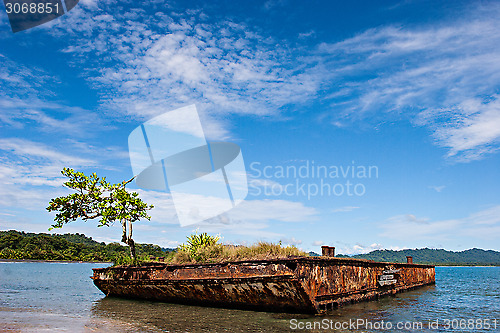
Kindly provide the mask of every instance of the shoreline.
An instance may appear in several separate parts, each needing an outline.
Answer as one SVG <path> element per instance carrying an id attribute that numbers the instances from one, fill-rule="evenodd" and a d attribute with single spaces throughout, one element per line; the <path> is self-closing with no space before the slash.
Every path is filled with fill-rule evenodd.
<path id="1" fill-rule="evenodd" d="M 67 260 L 51 260 L 29 259 L 0 259 L 0 263 L 5 262 L 30 262 L 53 263 L 84 263 L 107 264 L 113 264 L 113 262 L 93 261 L 89 261 Z M 459 265 L 454 264 L 454 265 L 431 264 L 428 264 L 438 267 L 500 267 L 500 265 Z"/>
<path id="2" fill-rule="evenodd" d="M 434 265 L 437 267 L 455 267 L 453 268 L 460 267 L 500 267 L 500 265 Z"/>
<path id="3" fill-rule="evenodd" d="M 52 263 L 84 263 L 105 264 L 113 264 L 113 262 L 92 261 L 85 261 L 65 260 L 48 260 L 28 259 L 0 259 L 0 263 L 3 262 L 31 262 Z"/>

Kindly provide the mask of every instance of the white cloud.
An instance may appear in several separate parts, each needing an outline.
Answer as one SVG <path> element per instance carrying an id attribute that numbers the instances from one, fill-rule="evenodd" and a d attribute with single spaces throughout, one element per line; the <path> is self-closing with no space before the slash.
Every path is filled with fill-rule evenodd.
<path id="1" fill-rule="evenodd" d="M 295 223 L 300 222 L 309 222 L 315 220 L 318 216 L 319 212 L 314 208 L 305 206 L 303 203 L 283 200 L 247 200 L 242 202 L 234 208 L 227 212 L 218 216 L 188 227 L 196 226 L 204 231 L 217 233 L 222 231 L 226 234 L 236 234 L 271 238 L 275 239 L 284 235 L 282 234 L 268 231 L 267 229 L 272 221 L 289 222 Z M 176 208 L 170 194 L 165 192 L 147 191 L 139 189 L 132 189 L 139 193 L 141 198 L 146 202 L 155 206 L 149 213 L 152 216 L 151 223 L 160 227 L 170 224 L 179 224 L 176 212 Z M 219 210 L 219 207 L 214 207 L 215 212 Z"/>
<path id="2" fill-rule="evenodd" d="M 363 254 L 371 252 L 371 251 L 384 249 L 384 248 L 381 244 L 375 243 L 368 245 L 364 245 L 360 243 L 357 243 L 353 245 L 351 244 L 336 242 L 340 244 L 340 246 L 336 245 L 336 252 L 340 254 L 348 255 Z M 388 248 L 391 249 L 395 249 L 393 248 Z"/>
<path id="3" fill-rule="evenodd" d="M 446 187 L 447 186 L 442 185 L 440 186 L 429 186 L 429 188 L 433 189 L 437 192 L 439 193 L 443 191 Z"/>
<path id="4" fill-rule="evenodd" d="M 88 136 L 96 133 L 98 129 L 103 130 L 107 128 L 101 122 L 100 118 L 93 112 L 76 107 L 71 107 L 61 104 L 42 100 L 37 97 L 28 96 L 24 98 L 0 96 L 0 121 L 15 128 L 23 129 L 33 124 L 36 129 L 44 132 L 53 133 L 63 132 L 65 134 L 70 133 L 75 136 Z"/>
<path id="5" fill-rule="evenodd" d="M 298 240 L 293 237 L 289 238 L 282 238 L 281 240 L 283 244 L 290 245 L 298 245 L 302 244 L 302 240 Z"/>
<path id="6" fill-rule="evenodd" d="M 441 145 L 449 148 L 448 156 L 454 156 L 461 153 L 465 160 L 469 160 L 479 158 L 486 153 L 494 152 L 499 149 L 498 144 L 500 141 L 500 102 L 497 95 L 493 95 L 491 101 L 485 102 L 477 98 L 464 101 L 453 110 L 446 112 L 453 118 L 448 121 L 446 126 L 438 125 L 435 129 L 435 136 L 439 141 Z"/>
<path id="7" fill-rule="evenodd" d="M 17 138 L 2 138 L 0 141 L 0 150 L 10 152 L 26 160 L 33 158 L 41 158 L 56 163 L 68 164 L 69 163 L 79 166 L 87 166 L 95 164 L 95 162 L 91 160 L 61 153 L 47 146 L 47 145 L 29 140 Z"/>
<path id="8" fill-rule="evenodd" d="M 318 212 L 315 208 L 306 206 L 301 202 L 297 202 L 282 200 L 272 200 L 267 199 L 263 200 L 247 200 L 242 202 L 232 209 L 223 214 L 199 223 L 199 225 L 209 225 L 213 227 L 218 227 L 223 229 L 252 225 L 259 226 L 259 228 L 267 227 L 269 222 L 273 221 L 288 222 L 307 222 L 315 220 L 318 216 Z M 214 211 L 220 211 L 219 207 L 214 207 Z M 220 203 L 224 206 L 224 201 Z M 252 226 L 249 228 L 255 228 Z"/>
<path id="9" fill-rule="evenodd" d="M 91 52 L 97 53 L 100 71 L 89 69 L 86 76 L 91 84 L 100 92 L 101 108 L 141 119 L 149 118 L 184 105 L 196 103 L 209 124 L 205 127 L 215 129 L 206 134 L 212 139 L 217 139 L 226 134 L 225 125 L 218 115 L 230 113 L 254 114 L 259 115 L 278 114 L 281 107 L 294 103 L 302 103 L 314 96 L 319 84 L 310 74 L 297 72 L 297 67 L 307 67 L 296 54 L 254 27 L 221 18 L 209 24 L 206 15 L 200 11 L 184 14 L 171 12 L 167 14 L 157 13 L 153 15 L 130 15 L 130 11 L 145 11 L 136 7 L 126 11 L 106 10 L 108 4 L 98 4 L 102 9 L 78 7 L 73 10 L 68 22 L 55 22 L 45 27 L 54 35 L 72 35 L 72 45 L 66 48 L 65 52 L 83 54 Z M 117 24 L 127 19 L 127 25 Z M 89 43 L 90 36 L 94 42 Z"/>
<path id="10" fill-rule="evenodd" d="M 418 218 L 410 214 L 391 217 L 378 226 L 383 230 L 379 236 L 400 240 L 428 239 L 443 240 L 453 239 L 465 236 L 470 238 L 473 237 L 480 239 L 494 239 L 500 237 L 500 205 L 474 213 L 467 217 L 456 219 L 433 221 L 427 218 Z"/>
<path id="11" fill-rule="evenodd" d="M 17 207 L 29 210 L 43 210 L 52 197 L 58 195 L 63 195 L 63 190 L 57 191 L 45 189 L 27 189 L 22 187 L 14 186 L 10 184 L 2 184 L 2 193 L 0 193 L 0 207 Z"/>
<path id="12" fill-rule="evenodd" d="M 354 210 L 358 209 L 361 207 L 353 206 L 343 206 L 345 207 L 340 207 L 332 210 L 332 212 L 336 213 L 339 212 L 350 212 Z"/>
<path id="13" fill-rule="evenodd" d="M 308 38 L 315 35 L 315 31 L 313 30 L 308 31 L 310 32 L 299 33 L 298 37 L 301 38 Z"/>
<path id="14" fill-rule="evenodd" d="M 79 3 L 79 5 L 83 5 L 89 7 L 97 8 L 98 6 L 98 1 L 96 0 L 80 0 Z"/>
<path id="15" fill-rule="evenodd" d="M 282 200 L 252 200 L 244 201 L 228 213 L 231 219 L 253 221 L 257 220 L 264 221 L 273 220 L 287 222 L 304 222 L 311 221 L 317 218 L 318 211 L 314 208 L 305 206 L 302 202 L 297 202 Z"/>
<path id="16" fill-rule="evenodd" d="M 9 22 L 7 14 L 3 11 L 4 10 L 0 11 L 0 25 L 5 28 L 6 27 L 10 25 Z"/>
<path id="17" fill-rule="evenodd" d="M 500 224 L 500 205 L 494 206 L 490 208 L 473 214 L 464 220 L 467 224 L 472 225 L 491 225 Z"/>
<path id="18" fill-rule="evenodd" d="M 253 196 L 257 196 L 263 193 L 277 193 L 281 194 L 284 190 L 284 186 L 277 182 L 269 179 L 261 178 L 251 178 L 251 176 L 247 178 L 249 190 L 249 195 Z"/>
<path id="19" fill-rule="evenodd" d="M 500 36 L 497 23 L 500 16 L 500 6 L 490 3 L 458 19 L 431 25 L 412 27 L 384 26 L 362 32 L 355 36 L 336 43 L 323 43 L 313 51 L 307 47 L 288 48 L 288 42 L 277 40 L 258 28 L 221 17 L 208 17 L 201 9 L 182 13 L 160 4 L 151 3 L 151 14 L 139 7 L 123 8 L 119 2 L 91 2 L 77 6 L 65 20 L 55 20 L 40 27 L 59 37 L 70 38 L 72 42 L 63 52 L 81 55 L 72 59 L 75 65 L 87 60 L 84 76 L 98 92 L 101 111 L 108 111 L 109 116 L 128 116 L 141 121 L 179 107 L 194 103 L 198 104 L 208 139 L 227 139 L 229 131 L 225 116 L 229 113 L 250 114 L 263 116 L 278 115 L 285 106 L 304 104 L 317 97 L 317 90 L 330 91 L 331 113 L 318 117 L 329 120 L 333 126 L 344 127 L 353 121 L 372 117 L 373 122 L 384 121 L 389 117 L 408 117 L 417 125 L 430 128 L 438 146 L 448 148 L 448 157 L 461 161 L 469 161 L 497 151 L 499 143 L 499 109 L 496 95 L 500 78 Z M 50 127 L 83 121 L 85 117 L 73 119 L 78 121 L 62 121 L 45 110 L 37 109 L 2 117 L 3 121 L 20 124 L 28 118 Z M 1 77 L 10 84 L 25 87 L 30 73 L 26 69 Z M 4 104 L 19 102 L 12 96 L 6 96 Z M 96 53 L 96 60 L 83 54 Z M 41 78 L 46 74 L 36 73 Z M 41 79 L 36 84 L 48 81 Z"/>
<path id="20" fill-rule="evenodd" d="M 317 241 L 315 241 L 311 244 L 314 246 L 321 246 L 326 243 L 320 240 Z"/>
<path id="21" fill-rule="evenodd" d="M 459 223 L 455 220 L 449 220 L 434 222 L 431 223 L 428 218 L 418 218 L 411 214 L 395 216 L 390 218 L 380 226 L 384 231 L 379 235 L 381 236 L 396 239 L 402 239 L 407 240 L 429 238 L 446 238 L 446 231 L 452 230 L 454 228 L 458 227 Z"/>
<path id="22" fill-rule="evenodd" d="M 0 183 L 2 190 L 0 193 L 0 205 L 6 207 L 23 207 L 32 210 L 43 209 L 50 199 L 55 196 L 60 195 L 66 192 L 62 187 L 64 180 L 60 173 L 63 167 L 67 166 L 78 167 L 85 167 L 97 165 L 92 160 L 59 152 L 53 148 L 38 142 L 16 138 L 1 138 L 0 143 Z"/>
<path id="23" fill-rule="evenodd" d="M 280 8 L 287 4 L 289 2 L 286 0 L 267 0 L 264 4 L 264 9 L 267 10 L 271 10 L 276 8 Z"/>
<path id="24" fill-rule="evenodd" d="M 448 157 L 465 162 L 482 157 L 498 149 L 500 134 L 500 115 L 497 98 L 498 84 L 500 80 L 500 36 L 497 23 L 500 16 L 500 6 L 490 3 L 485 10 L 475 10 L 459 19 L 426 27 L 408 28 L 389 26 L 371 29 L 343 41 L 331 44 L 325 43 L 318 48 L 318 56 L 333 75 L 332 83 L 342 87 L 330 96 L 332 103 L 331 123 L 345 124 L 348 120 L 353 121 L 375 117 L 375 121 L 405 115 L 417 125 L 430 127 L 438 145 L 448 149 Z"/>
<path id="25" fill-rule="evenodd" d="M 18 129 L 28 128 L 51 133 L 62 133 L 89 137 L 98 130 L 106 129 L 100 118 L 95 112 L 76 107 L 72 107 L 57 101 L 53 101 L 56 95 L 54 92 L 64 84 L 55 76 L 51 76 L 46 72 L 36 68 L 29 68 L 0 54 L 0 83 L 3 88 L 0 92 L 0 125 L 9 126 Z"/>
<path id="26" fill-rule="evenodd" d="M 148 191 L 140 189 L 128 189 L 131 191 L 137 192 L 140 196 L 143 201 L 149 204 L 154 205 L 154 208 L 147 213 L 151 216 L 151 222 L 161 224 L 178 224 L 178 220 L 177 218 L 175 209 L 170 193 L 153 191 Z"/>

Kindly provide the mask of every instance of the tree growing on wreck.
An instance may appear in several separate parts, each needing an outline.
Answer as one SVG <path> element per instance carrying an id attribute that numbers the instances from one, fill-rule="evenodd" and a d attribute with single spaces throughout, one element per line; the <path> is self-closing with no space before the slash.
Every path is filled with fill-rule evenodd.
<path id="1" fill-rule="evenodd" d="M 137 221 L 142 218 L 150 220 L 147 211 L 153 208 L 153 205 L 149 205 L 141 200 L 138 193 L 134 192 L 130 192 L 125 189 L 126 185 L 133 181 L 134 177 L 126 181 L 120 183 L 114 184 L 107 182 L 105 177 L 98 177 L 96 173 L 93 173 L 89 176 L 69 168 L 65 168 L 60 172 L 69 179 L 63 185 L 77 192 L 68 195 L 55 198 L 50 201 L 49 205 L 46 209 L 50 212 L 55 211 L 57 212 L 54 219 L 55 223 L 48 229 L 58 228 L 62 228 L 64 224 L 74 221 L 80 218 L 84 221 L 98 219 L 98 227 L 107 226 L 111 226 L 115 221 L 120 221 L 122 228 L 122 237 L 121 241 L 127 244 L 130 248 L 130 253 L 132 260 L 136 261 L 135 243 L 132 237 L 132 223 Z"/>

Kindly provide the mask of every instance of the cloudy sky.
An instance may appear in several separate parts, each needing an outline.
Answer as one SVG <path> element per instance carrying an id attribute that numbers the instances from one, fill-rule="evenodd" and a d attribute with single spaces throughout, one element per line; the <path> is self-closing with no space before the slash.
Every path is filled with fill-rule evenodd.
<path id="1" fill-rule="evenodd" d="M 66 166 L 86 172 L 97 172 L 115 183 L 133 177 L 128 148 L 128 135 L 145 121 L 171 110 L 196 104 L 207 140 L 233 142 L 240 145 L 248 177 L 249 193 L 245 201 L 222 215 L 195 225 L 180 227 L 170 193 L 141 189 L 132 184 L 146 201 L 155 204 L 151 221 L 136 222 L 135 241 L 174 247 L 195 229 L 221 235 L 226 243 L 248 244 L 258 241 L 278 241 L 318 252 L 323 244 L 336 246 L 339 253 L 354 254 L 381 248 L 394 249 L 427 247 L 462 250 L 474 247 L 500 250 L 500 27 L 500 4 L 492 1 L 229 1 L 104 1 L 84 0 L 62 17 L 33 29 L 13 34 L 3 7 L 0 14 L 0 229 L 46 232 L 54 217 L 44 210 L 50 198 L 67 193 L 59 171 Z M 119 225 L 103 230 L 90 221 L 70 224 L 55 232 L 81 232 L 101 241 L 118 241 L 120 232 Z"/>

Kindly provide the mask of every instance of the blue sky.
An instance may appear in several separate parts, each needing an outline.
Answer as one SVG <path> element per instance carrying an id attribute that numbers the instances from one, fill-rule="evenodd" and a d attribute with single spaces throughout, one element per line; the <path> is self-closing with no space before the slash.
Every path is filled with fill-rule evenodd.
<path id="1" fill-rule="evenodd" d="M 322 244 L 337 246 L 337 252 L 348 254 L 361 253 L 381 248 L 394 249 L 428 247 L 461 250 L 475 247 L 500 250 L 500 151 L 500 5 L 494 2 L 450 1 L 224 1 L 209 3 L 202 1 L 82 1 L 65 16 L 33 29 L 13 34 L 3 9 L 0 18 L 0 229 L 46 232 L 53 219 L 44 209 L 51 197 L 66 194 L 59 171 L 65 166 L 102 175 L 115 182 L 133 177 L 126 142 L 131 131 L 145 121 L 176 108 L 196 103 L 208 141 L 230 141 L 240 145 L 248 174 L 250 192 L 245 201 L 220 218 L 181 228 L 168 193 L 136 189 L 146 201 L 155 204 L 151 222 L 137 222 L 133 232 L 135 240 L 174 248 L 195 229 L 221 235 L 226 243 L 247 244 L 262 240 L 278 241 L 318 252 Z M 335 177 L 282 177 L 263 170 L 297 169 L 314 165 L 336 170 L 371 168 L 377 172 L 365 177 L 358 173 Z M 81 232 L 103 242 L 118 241 L 121 228 L 99 229 L 91 222 L 75 222 L 56 232 Z M 335 194 L 313 192 L 322 182 L 338 190 Z M 357 193 L 348 194 L 348 183 L 357 187 Z"/>

